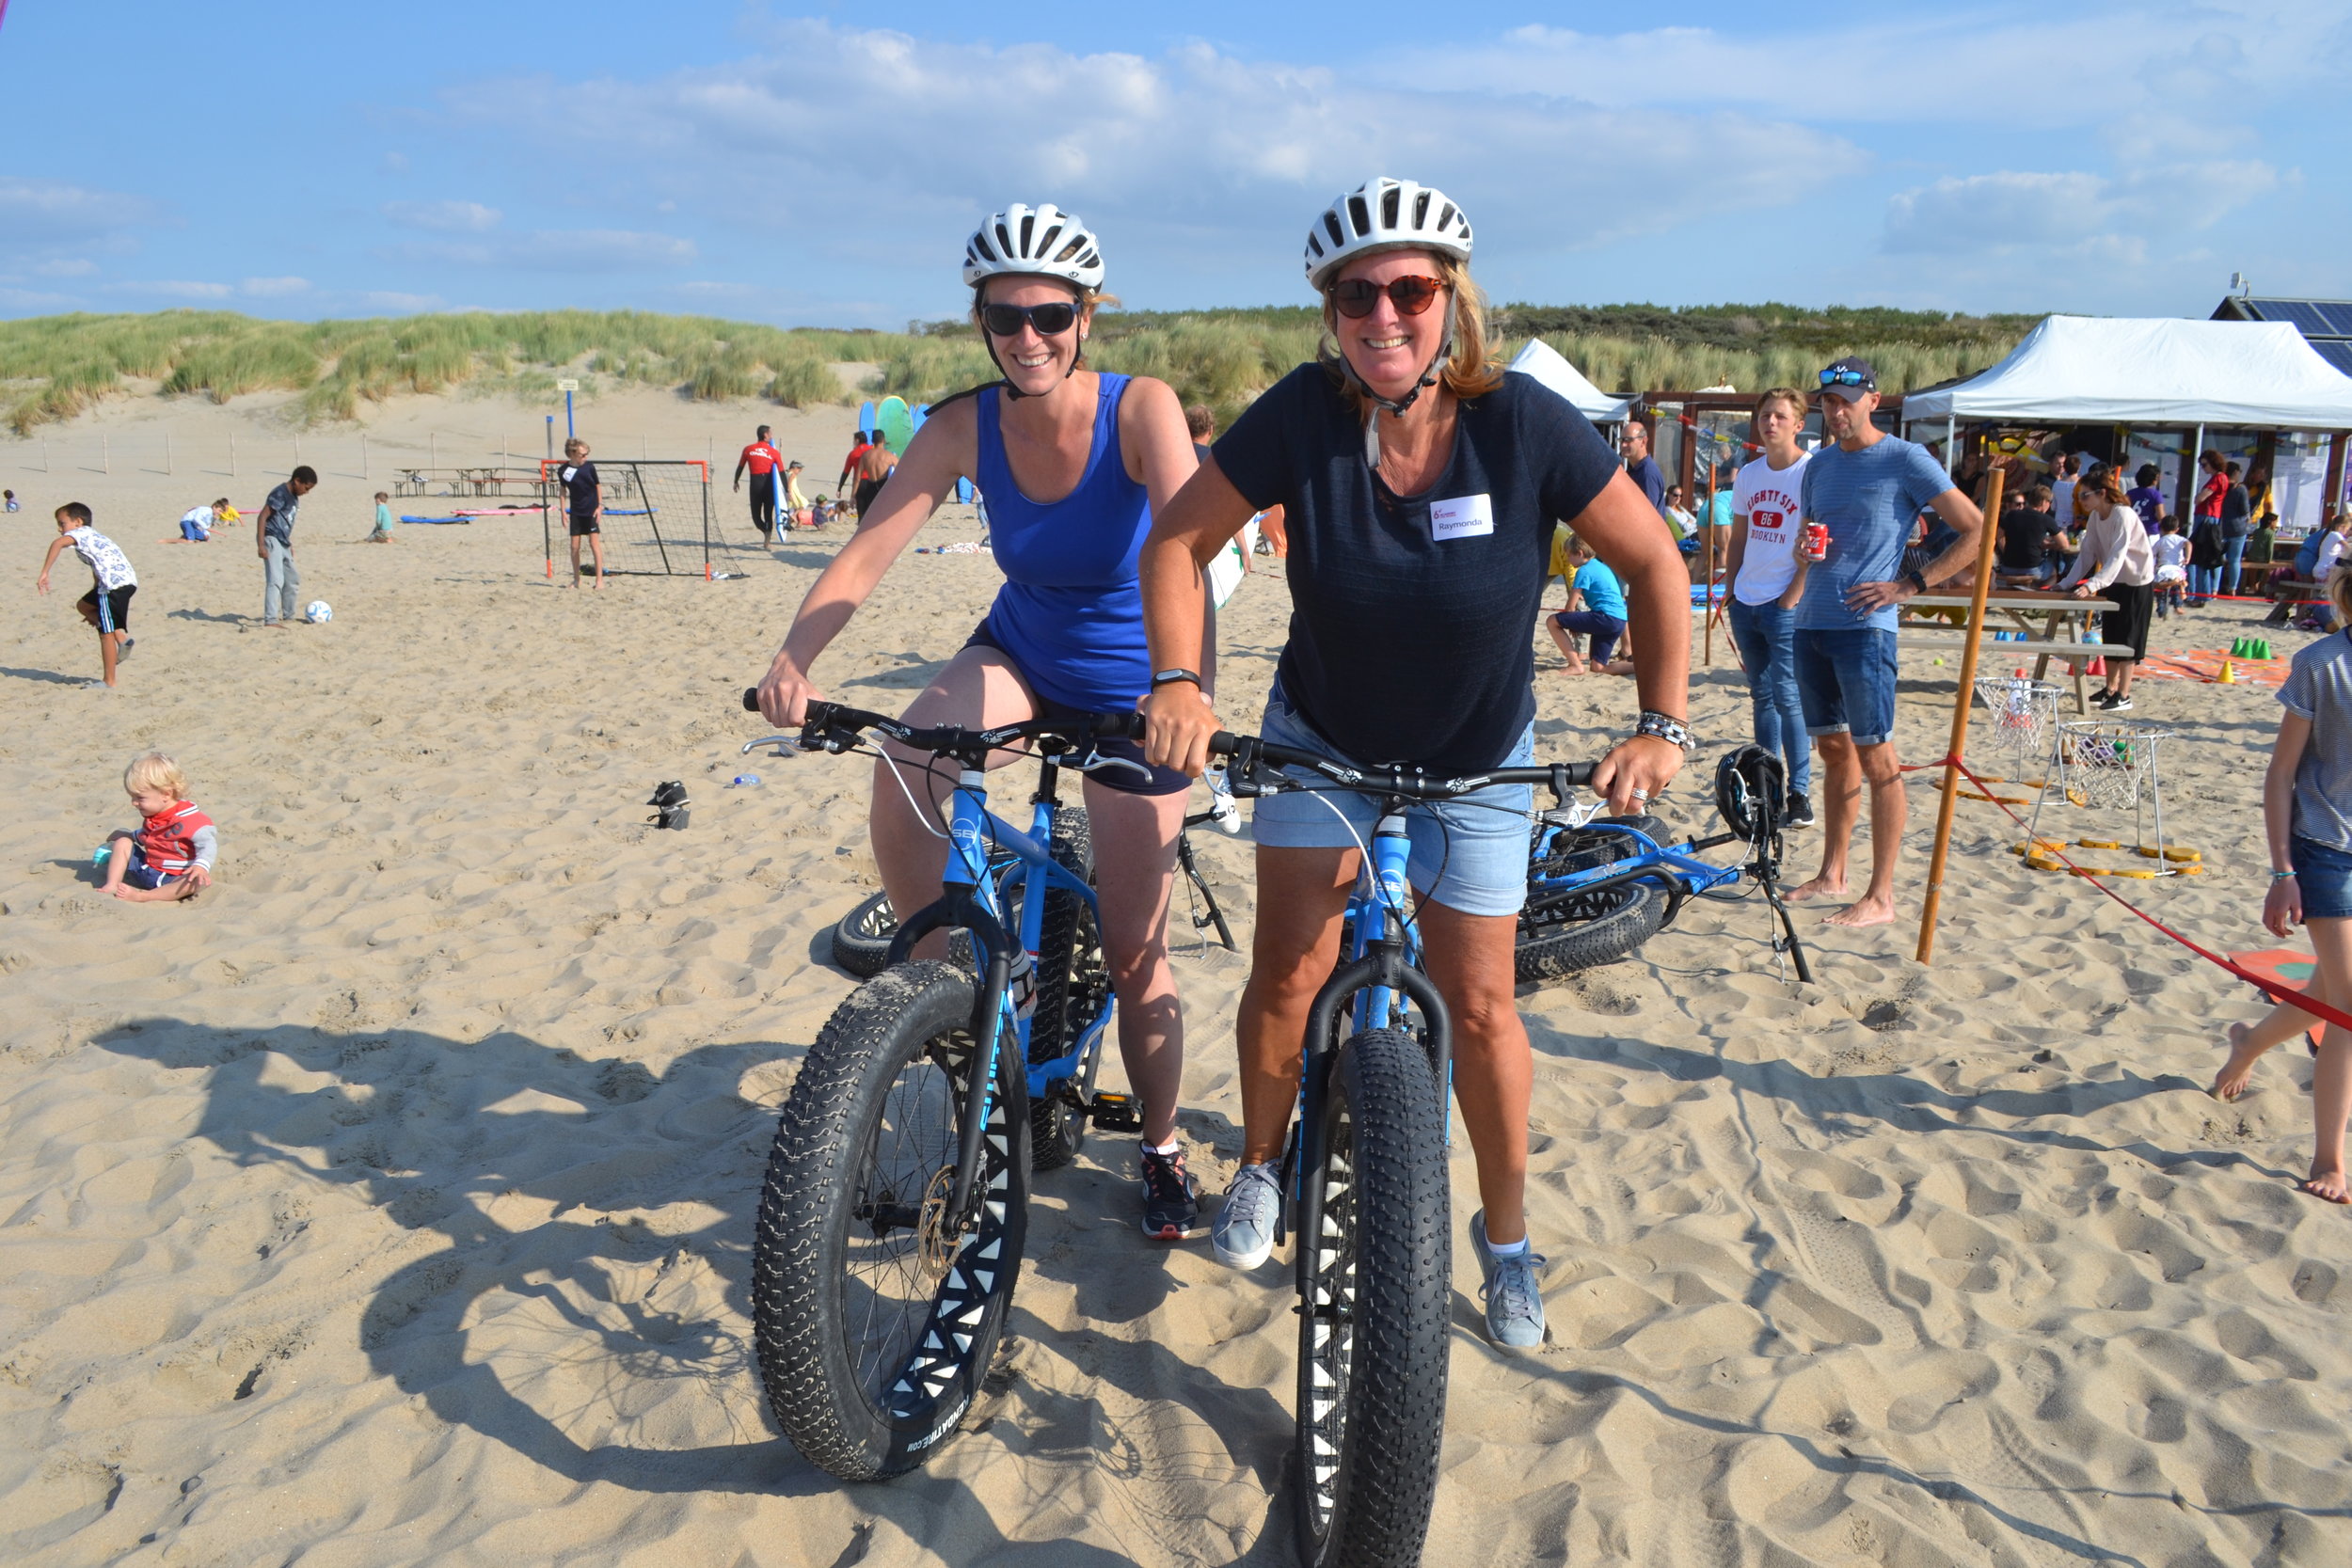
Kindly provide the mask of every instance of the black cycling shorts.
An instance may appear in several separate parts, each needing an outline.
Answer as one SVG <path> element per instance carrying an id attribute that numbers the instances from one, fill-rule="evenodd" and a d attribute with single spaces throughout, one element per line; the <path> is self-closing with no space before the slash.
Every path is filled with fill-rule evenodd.
<path id="1" fill-rule="evenodd" d="M 1128 768 L 1110 768 L 1086 774 L 1088 778 L 1114 791 L 1148 797 L 1181 795 L 1188 791 L 1193 781 L 1181 770 L 1148 764 L 1139 742 L 1126 739 L 1104 739 L 1096 743 L 1096 750 L 1103 757 L 1121 759 L 1151 769 L 1149 780 Z M 1039 718 L 1067 722 L 1089 716 L 1089 710 L 1052 701 L 1036 693 L 1034 683 L 1016 658 L 989 635 L 984 626 L 971 635 L 964 646 L 994 650 L 1011 665 L 1029 689 Z"/>

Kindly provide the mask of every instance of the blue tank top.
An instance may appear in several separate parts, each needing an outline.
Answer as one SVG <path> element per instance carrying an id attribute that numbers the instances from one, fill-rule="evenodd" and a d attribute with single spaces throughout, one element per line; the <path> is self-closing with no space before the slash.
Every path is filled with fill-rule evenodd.
<path id="1" fill-rule="evenodd" d="M 1147 492 L 1126 473 L 1118 430 L 1118 409 L 1129 377 L 1103 372 L 1088 465 L 1076 487 L 1064 499 L 1043 506 L 1023 496 L 1007 465 L 999 423 L 999 388 L 986 388 L 977 394 L 977 483 L 986 499 L 993 556 L 1007 578 L 979 630 L 1012 658 L 1039 697 L 1090 711 L 1128 711 L 1149 691 L 1150 673 L 1136 562 L 1152 521 Z"/>

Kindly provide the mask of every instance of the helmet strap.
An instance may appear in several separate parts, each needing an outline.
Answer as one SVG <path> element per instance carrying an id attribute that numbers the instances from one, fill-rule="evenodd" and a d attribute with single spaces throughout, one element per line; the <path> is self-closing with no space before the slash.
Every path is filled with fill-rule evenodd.
<path id="1" fill-rule="evenodd" d="M 1376 420 L 1382 408 L 1400 419 L 1418 399 L 1422 391 L 1439 383 L 1441 368 L 1450 357 L 1454 336 L 1454 304 L 1449 298 L 1447 328 L 1437 352 L 1419 379 L 1401 400 L 1390 400 L 1369 387 L 1342 349 L 1339 358 L 1347 378 L 1373 406 L 1367 409 L 1364 425 L 1365 458 L 1369 467 L 1376 472 L 1382 459 Z"/>

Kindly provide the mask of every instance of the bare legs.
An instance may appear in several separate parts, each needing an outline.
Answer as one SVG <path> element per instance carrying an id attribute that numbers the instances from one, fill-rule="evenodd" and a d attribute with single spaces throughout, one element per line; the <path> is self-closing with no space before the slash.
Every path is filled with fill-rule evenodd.
<path id="1" fill-rule="evenodd" d="M 1172 1136 L 1184 1060 L 1181 1015 L 1167 947 L 1166 929 L 1184 796 L 1145 797 L 1114 791 L 1089 779 L 1084 790 L 1093 834 L 1104 944 L 1118 1001 L 1120 1042 L 1130 1084 L 1144 1104 L 1145 1142 L 1164 1146 Z M 940 808 L 954 785 L 953 767 L 884 745 L 899 765 L 876 764 L 869 816 L 872 848 L 894 910 L 910 914 L 940 897 L 947 854 Z M 961 652 L 902 716 L 911 724 L 988 727 L 1033 717 L 1036 704 L 1009 662 L 992 649 L 968 648 Z M 915 945 L 917 958 L 946 958 L 947 934 L 936 931 Z M 991 758 L 992 768 L 1021 758 L 1009 751 Z"/>
<path id="2" fill-rule="evenodd" d="M 1824 809 L 1823 861 L 1818 876 L 1788 892 L 1785 898 L 1792 903 L 1839 896 L 1847 894 L 1851 835 L 1859 820 L 1863 784 L 1870 786 L 1872 874 L 1863 897 L 1826 923 L 1860 927 L 1889 923 L 1894 919 L 1893 881 L 1908 812 L 1899 760 L 1891 740 L 1858 747 L 1847 732 L 1815 736 L 1821 761 L 1818 800 Z"/>
<path id="3" fill-rule="evenodd" d="M 117 686 L 117 671 L 120 649 L 128 641 L 128 633 L 120 630 L 109 631 L 102 628 L 96 609 L 91 605 L 77 603 L 76 608 L 87 624 L 97 630 L 101 648 L 103 681 L 108 687 Z"/>
<path id="4" fill-rule="evenodd" d="M 1259 908 L 1253 937 L 1252 970 L 1237 1013 L 1245 1163 L 1265 1163 L 1279 1157 L 1296 1099 L 1307 1014 L 1337 958 L 1341 916 L 1355 880 L 1359 850 L 1261 847 L 1257 851 Z M 1468 915 L 1435 903 L 1422 905 L 1420 921 L 1428 970 L 1454 1014 L 1454 1092 L 1475 1156 L 1488 1238 L 1505 1245 L 1525 1236 L 1524 1196 L 1532 1067 L 1529 1041 L 1514 1003 L 1513 949 L 1516 918 Z"/>
<path id="5" fill-rule="evenodd" d="M 2322 1037 L 2312 1081 L 2315 1147 L 2309 1178 L 2300 1185 L 2305 1192 L 2339 1204 L 2350 1201 L 2345 1166 L 2346 1117 L 2352 1116 L 2352 1032 L 2329 1023 Z M 2253 1025 L 2234 1024 L 2229 1028 L 2230 1055 L 2211 1089 L 2216 1098 L 2233 1100 L 2245 1091 L 2256 1062 L 2271 1048 L 2304 1033 L 2319 1020 L 2289 1004 L 2280 1004 Z M 2316 919 L 2305 923 L 2318 964 L 2312 992 L 2316 1000 L 2340 1008 L 2352 997 L 2352 919 Z"/>

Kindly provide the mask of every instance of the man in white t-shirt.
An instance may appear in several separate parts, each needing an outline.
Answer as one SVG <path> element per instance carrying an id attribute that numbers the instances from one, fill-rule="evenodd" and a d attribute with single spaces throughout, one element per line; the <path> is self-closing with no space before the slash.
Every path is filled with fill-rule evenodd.
<path id="1" fill-rule="evenodd" d="M 1794 605 L 1802 588 L 1800 554 L 1802 475 L 1808 455 L 1796 445 L 1807 413 L 1806 396 L 1792 388 L 1774 388 L 1760 396 L 1752 416 L 1752 431 L 1764 454 L 1739 469 L 1732 490 L 1733 523 L 1725 573 L 1733 585 L 1727 599 L 1728 623 L 1751 688 L 1755 742 L 1783 759 L 1790 790 L 1788 826 L 1809 826 L 1816 820 L 1810 798 L 1811 753 L 1794 666 Z"/>

